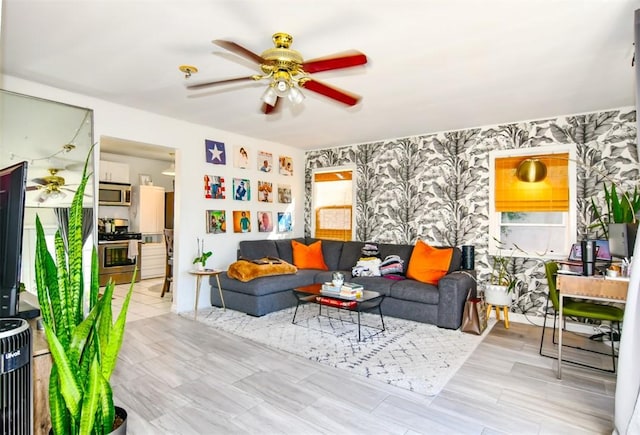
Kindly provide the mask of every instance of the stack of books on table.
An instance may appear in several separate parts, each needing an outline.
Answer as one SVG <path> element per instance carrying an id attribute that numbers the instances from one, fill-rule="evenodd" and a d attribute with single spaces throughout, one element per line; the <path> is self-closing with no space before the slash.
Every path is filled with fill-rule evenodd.
<path id="1" fill-rule="evenodd" d="M 350 298 L 354 299 L 360 296 L 363 290 L 363 286 L 359 284 L 353 283 L 349 283 L 345 282 L 341 287 L 335 287 L 331 282 L 327 282 L 322 284 L 321 294 L 330 295 L 334 295 L 338 296 L 345 298 Z"/>
<path id="2" fill-rule="evenodd" d="M 341 287 L 337 287 L 335 286 L 330 282 L 326 282 L 322 284 L 322 292 L 325 293 L 333 293 L 337 294 L 341 292 Z"/>
<path id="3" fill-rule="evenodd" d="M 340 297 L 356 298 L 361 296 L 363 291 L 363 286 L 357 283 L 345 282 L 342 286 L 340 293 Z"/>

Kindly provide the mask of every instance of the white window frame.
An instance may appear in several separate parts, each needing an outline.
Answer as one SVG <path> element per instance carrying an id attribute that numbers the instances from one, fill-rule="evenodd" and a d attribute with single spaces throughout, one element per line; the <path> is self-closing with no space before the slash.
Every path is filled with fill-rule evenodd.
<path id="1" fill-rule="evenodd" d="M 489 156 L 489 255 L 497 255 L 532 258 L 553 259 L 567 258 L 572 245 L 576 241 L 577 233 L 577 196 L 576 147 L 572 144 L 558 145 L 491 151 Z M 501 226 L 501 212 L 497 212 L 495 206 L 495 162 L 497 158 L 514 157 L 520 156 L 524 159 L 530 156 L 542 155 L 563 154 L 568 154 L 569 158 L 568 162 L 569 192 L 569 212 L 564 212 L 563 221 L 566 227 L 563 248 L 564 252 L 547 253 L 543 255 L 533 252 L 524 252 L 514 249 L 500 248 Z M 550 223 L 549 226 L 557 226 Z"/>

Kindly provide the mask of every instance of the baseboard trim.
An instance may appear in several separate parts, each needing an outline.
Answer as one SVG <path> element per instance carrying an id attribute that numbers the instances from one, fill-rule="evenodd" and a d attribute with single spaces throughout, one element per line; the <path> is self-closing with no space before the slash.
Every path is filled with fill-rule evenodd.
<path id="1" fill-rule="evenodd" d="M 538 316 L 527 316 L 521 313 L 515 313 L 509 312 L 509 321 L 517 323 L 530 324 L 541 327 L 543 327 L 544 317 Z M 587 334 L 591 335 L 600 332 L 599 328 L 597 326 L 584 324 L 568 321 L 566 324 L 566 330 L 578 333 Z M 553 327 L 553 319 L 551 315 L 547 318 L 547 327 Z M 495 311 L 492 310 L 490 317 L 495 317 Z"/>

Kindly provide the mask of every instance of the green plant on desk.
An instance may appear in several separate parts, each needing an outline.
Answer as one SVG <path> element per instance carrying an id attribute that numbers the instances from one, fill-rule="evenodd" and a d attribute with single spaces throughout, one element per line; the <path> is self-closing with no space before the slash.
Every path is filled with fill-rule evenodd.
<path id="1" fill-rule="evenodd" d="M 636 214 L 640 209 L 640 195 L 636 187 L 631 195 L 623 190 L 618 194 L 615 184 L 611 183 L 611 188 L 607 189 L 606 182 L 604 185 L 606 211 L 597 206 L 593 198 L 591 200 L 591 204 L 595 215 L 596 221 L 591 227 L 600 227 L 605 239 L 609 237 L 609 224 L 618 223 L 637 223 Z"/>

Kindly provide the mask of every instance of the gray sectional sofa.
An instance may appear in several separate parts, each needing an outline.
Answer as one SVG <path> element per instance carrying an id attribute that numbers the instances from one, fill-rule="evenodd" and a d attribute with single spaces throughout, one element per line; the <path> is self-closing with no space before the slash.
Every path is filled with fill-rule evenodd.
<path id="1" fill-rule="evenodd" d="M 230 278 L 225 272 L 219 276 L 226 307 L 255 316 L 260 316 L 296 305 L 296 299 L 292 292 L 292 288 L 331 281 L 333 271 L 341 271 L 345 273 L 346 280 L 362 284 L 366 289 L 376 291 L 386 295 L 382 305 L 382 310 L 384 315 L 433 324 L 443 328 L 456 329 L 460 327 L 464 303 L 470 289 L 475 297 L 476 291 L 475 271 L 460 271 L 461 253 L 459 249 L 455 248 L 448 274 L 443 277 L 436 286 L 409 279 L 394 280 L 383 277 L 351 277 L 352 268 L 360 257 L 364 242 L 351 241 L 347 242 L 322 240 L 323 257 L 330 271 L 311 269 L 299 269 L 295 274 L 261 277 L 245 282 Z M 293 252 L 290 239 L 262 240 L 240 241 L 238 254 L 241 258 L 252 259 L 267 257 L 277 257 L 293 264 Z M 381 258 L 394 254 L 403 259 L 405 272 L 413 249 L 413 245 L 389 244 L 378 244 Z M 213 306 L 221 306 L 216 280 L 211 280 L 211 302 Z M 319 239 L 310 238 L 297 238 L 293 240 L 309 245 Z"/>

